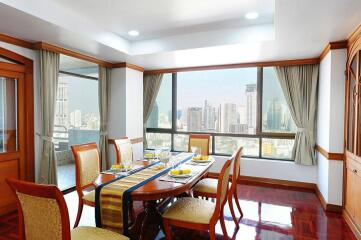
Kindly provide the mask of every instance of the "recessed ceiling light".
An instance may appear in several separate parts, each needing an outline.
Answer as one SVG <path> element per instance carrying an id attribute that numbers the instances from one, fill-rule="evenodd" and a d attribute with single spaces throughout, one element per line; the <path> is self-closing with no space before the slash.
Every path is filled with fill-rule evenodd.
<path id="1" fill-rule="evenodd" d="M 250 12 L 246 14 L 245 17 L 245 18 L 250 20 L 255 19 L 257 19 L 259 15 L 257 12 Z"/>
<path id="2" fill-rule="evenodd" d="M 139 36 L 139 31 L 135 30 L 130 30 L 129 32 L 128 30 L 128 35 L 135 37 L 135 36 Z"/>

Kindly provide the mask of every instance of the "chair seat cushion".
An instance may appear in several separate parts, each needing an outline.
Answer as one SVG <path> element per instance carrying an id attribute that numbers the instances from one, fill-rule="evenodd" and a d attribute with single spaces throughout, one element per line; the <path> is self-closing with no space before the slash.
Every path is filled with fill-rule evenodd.
<path id="1" fill-rule="evenodd" d="M 218 179 L 206 178 L 205 178 L 201 180 L 193 187 L 193 191 L 199 193 L 205 193 L 212 194 L 216 195 L 217 193 L 217 189 Z"/>
<path id="2" fill-rule="evenodd" d="M 89 227 L 81 226 L 83 227 L 78 227 L 72 230 L 71 233 L 71 239 L 74 240 L 125 240 L 130 239 L 122 235 L 105 229 L 93 227 Z"/>
<path id="3" fill-rule="evenodd" d="M 95 190 L 92 190 L 92 191 L 85 193 L 83 197 L 83 200 L 85 200 L 89 202 L 95 202 Z"/>
<path id="4" fill-rule="evenodd" d="M 210 223 L 210 220 L 214 212 L 216 204 L 212 202 L 196 198 L 186 197 L 181 198 L 168 208 L 163 215 L 163 218 L 174 220 L 176 220 L 193 223 L 208 224 Z"/>

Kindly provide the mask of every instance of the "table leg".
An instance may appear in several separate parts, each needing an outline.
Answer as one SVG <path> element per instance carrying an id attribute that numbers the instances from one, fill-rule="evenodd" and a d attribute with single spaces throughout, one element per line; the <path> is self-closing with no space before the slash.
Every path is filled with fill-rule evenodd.
<path id="1" fill-rule="evenodd" d="M 155 238 L 159 232 L 159 231 L 163 226 L 162 221 L 162 217 L 160 213 L 157 208 L 157 204 L 155 200 L 153 201 L 146 201 L 144 205 L 145 205 L 145 207 L 144 212 L 140 213 L 136 218 L 135 222 L 129 229 L 129 235 L 131 239 L 147 240 L 148 239 L 155 239 Z"/>

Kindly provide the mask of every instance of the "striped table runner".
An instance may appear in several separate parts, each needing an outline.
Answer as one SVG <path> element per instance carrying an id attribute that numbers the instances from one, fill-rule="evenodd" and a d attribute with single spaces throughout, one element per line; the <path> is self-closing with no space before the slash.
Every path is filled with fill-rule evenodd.
<path id="1" fill-rule="evenodd" d="M 134 190 L 159 177 L 168 172 L 171 168 L 156 169 L 154 166 L 161 163 L 158 162 L 145 167 L 128 176 L 121 176 L 109 182 L 99 186 L 96 190 L 96 204 L 95 210 L 96 222 L 96 226 L 111 230 L 120 233 L 127 235 L 130 193 Z M 181 153 L 173 157 L 177 165 L 181 164 L 191 159 L 192 155 L 191 153 Z"/>

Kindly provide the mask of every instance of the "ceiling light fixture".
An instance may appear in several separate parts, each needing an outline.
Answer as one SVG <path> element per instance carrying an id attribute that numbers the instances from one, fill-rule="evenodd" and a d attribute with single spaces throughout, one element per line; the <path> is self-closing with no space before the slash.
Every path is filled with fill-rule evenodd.
<path id="1" fill-rule="evenodd" d="M 255 19 L 257 19 L 259 16 L 260 15 L 256 12 L 250 12 L 246 14 L 245 17 L 245 18 L 250 20 Z"/>
<path id="2" fill-rule="evenodd" d="M 129 32 L 128 30 L 128 35 L 132 36 L 133 37 L 139 36 L 139 31 L 135 30 L 130 30 Z"/>

